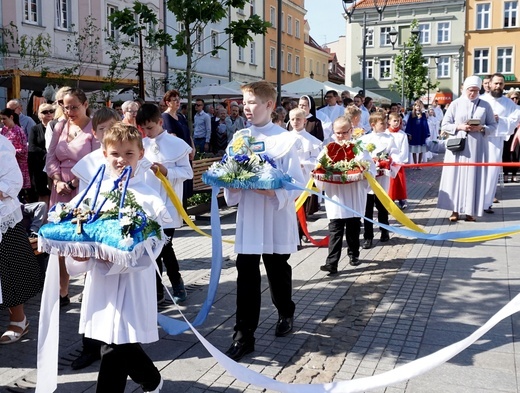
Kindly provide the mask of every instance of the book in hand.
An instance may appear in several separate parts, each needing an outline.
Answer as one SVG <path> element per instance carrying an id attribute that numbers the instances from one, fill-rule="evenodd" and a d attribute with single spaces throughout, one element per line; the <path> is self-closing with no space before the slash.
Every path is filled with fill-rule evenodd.
<path id="1" fill-rule="evenodd" d="M 481 124 L 481 123 L 480 119 L 469 119 L 465 122 L 469 125 L 472 126 L 477 126 Z"/>

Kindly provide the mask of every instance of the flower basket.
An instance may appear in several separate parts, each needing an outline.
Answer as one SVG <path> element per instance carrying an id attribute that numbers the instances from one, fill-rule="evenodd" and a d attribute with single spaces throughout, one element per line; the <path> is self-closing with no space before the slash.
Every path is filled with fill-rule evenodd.
<path id="1" fill-rule="evenodd" d="M 49 222 L 41 227 L 38 235 L 38 245 L 40 251 L 66 256 L 102 259 L 127 267 L 135 265 L 144 252 L 146 247 L 155 248 L 163 244 L 161 227 L 157 222 L 147 217 L 141 206 L 137 203 L 131 191 L 127 189 L 131 171 L 130 167 L 126 168 L 121 175 L 114 183 L 114 187 L 109 192 L 100 194 L 105 197 L 96 209 L 96 204 L 99 194 L 100 182 L 103 177 L 104 169 L 103 165 L 75 205 L 59 203 L 52 207 L 49 213 Z M 101 172 L 95 195 L 92 201 L 85 198 L 87 193 L 98 177 Z M 125 174 L 127 178 L 122 190 L 119 190 L 119 184 Z"/>
<path id="2" fill-rule="evenodd" d="M 364 179 L 364 171 L 368 169 L 369 163 L 365 161 L 358 159 L 364 148 L 361 140 L 352 140 L 354 141 L 331 142 L 325 147 L 322 153 L 317 166 L 312 172 L 313 178 L 319 181 L 338 184 L 345 184 L 360 181 Z"/>
<path id="3" fill-rule="evenodd" d="M 263 142 L 256 142 L 250 134 L 250 131 L 246 129 L 235 133 L 233 140 L 226 150 L 226 153 L 220 162 L 212 164 L 208 170 L 202 176 L 202 181 L 208 185 L 226 188 L 247 189 L 275 189 L 282 188 L 285 181 L 291 181 L 291 177 L 278 169 L 274 161 L 266 154 L 262 154 L 265 150 Z"/>

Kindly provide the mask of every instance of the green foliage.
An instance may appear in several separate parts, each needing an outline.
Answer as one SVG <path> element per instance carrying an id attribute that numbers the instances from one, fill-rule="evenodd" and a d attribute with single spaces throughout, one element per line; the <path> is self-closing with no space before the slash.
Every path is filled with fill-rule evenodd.
<path id="1" fill-rule="evenodd" d="M 21 59 L 25 60 L 23 68 L 31 70 L 40 70 L 43 75 L 50 69 L 45 66 L 47 60 L 52 54 L 52 39 L 48 33 L 40 33 L 36 36 L 29 36 L 25 34 L 20 37 L 19 42 L 19 52 Z"/>
<path id="2" fill-rule="evenodd" d="M 96 19 L 89 15 L 85 17 L 85 25 L 81 31 L 75 30 L 75 25 L 71 24 L 71 31 L 68 35 L 66 41 L 66 52 L 71 55 L 73 59 L 70 67 L 65 67 L 59 70 L 59 73 L 67 77 L 77 79 L 77 83 L 79 84 L 79 80 L 89 66 L 98 62 L 98 55 L 100 48 L 100 33 L 101 29 L 96 25 Z"/>
<path id="3" fill-rule="evenodd" d="M 187 203 L 189 207 L 198 205 L 208 203 L 211 201 L 211 194 L 209 193 L 198 193 L 191 196 L 193 197 L 188 198 Z"/>
<path id="4" fill-rule="evenodd" d="M 8 54 L 10 49 L 14 49 L 18 43 L 18 29 L 16 25 L 11 21 L 7 26 L 0 28 L 0 52 L 5 58 Z"/>
<path id="5" fill-rule="evenodd" d="M 179 71 L 175 71 L 174 76 L 170 77 L 169 82 L 172 88 L 178 90 L 181 96 L 187 96 L 187 90 L 188 82 L 186 72 L 181 70 L 177 70 Z M 194 87 L 202 81 L 202 77 L 196 73 L 194 71 L 191 75 L 191 86 Z"/>
<path id="6" fill-rule="evenodd" d="M 395 76 L 393 80 L 394 84 L 390 85 L 391 90 L 399 92 L 403 97 L 403 81 L 404 79 L 404 90 L 406 102 L 404 105 L 425 94 L 430 84 L 430 89 L 437 87 L 438 83 L 432 83 L 428 81 L 428 66 L 425 65 L 422 49 L 422 44 L 414 42 L 414 37 L 411 35 L 407 42 L 404 43 L 402 48 L 395 59 Z M 409 28 L 412 30 L 418 27 L 418 21 L 414 20 Z M 405 77 L 403 78 L 403 73 Z"/>

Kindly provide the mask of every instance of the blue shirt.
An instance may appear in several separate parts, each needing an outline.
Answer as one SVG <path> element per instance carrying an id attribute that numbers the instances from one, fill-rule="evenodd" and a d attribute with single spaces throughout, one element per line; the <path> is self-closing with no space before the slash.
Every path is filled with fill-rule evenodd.
<path id="1" fill-rule="evenodd" d="M 211 120 L 210 115 L 202 111 L 195 114 L 194 119 L 194 138 L 206 138 L 206 143 L 210 143 L 211 133 Z"/>

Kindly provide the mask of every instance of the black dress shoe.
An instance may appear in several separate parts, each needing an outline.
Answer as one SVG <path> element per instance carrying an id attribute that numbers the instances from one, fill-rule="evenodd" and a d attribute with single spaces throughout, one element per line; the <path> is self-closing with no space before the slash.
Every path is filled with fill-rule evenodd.
<path id="1" fill-rule="evenodd" d="M 65 307 L 69 305 L 70 303 L 70 299 L 68 294 L 64 296 L 61 296 L 60 294 L 60 307 Z"/>
<path id="2" fill-rule="evenodd" d="M 276 326 L 275 332 L 275 336 L 278 337 L 283 337 L 287 335 L 292 332 L 293 328 L 293 317 L 282 317 L 280 316 Z"/>
<path id="3" fill-rule="evenodd" d="M 323 271 L 329 272 L 329 274 L 337 274 L 337 268 L 329 264 L 325 264 L 325 265 L 320 266 L 320 270 Z"/>
<path id="4" fill-rule="evenodd" d="M 365 239 L 362 245 L 362 248 L 365 249 L 370 249 L 372 246 L 372 239 Z"/>
<path id="5" fill-rule="evenodd" d="M 84 353 L 81 355 L 76 359 L 72 362 L 71 366 L 73 370 L 79 370 L 85 368 L 89 366 L 94 362 L 98 360 L 100 360 L 100 354 L 98 353 Z"/>
<path id="6" fill-rule="evenodd" d="M 490 214 L 494 214 L 494 210 L 490 207 L 490 208 L 484 210 L 485 213 Z"/>
<path id="7" fill-rule="evenodd" d="M 361 260 L 360 262 L 358 257 L 351 256 L 353 257 L 350 257 L 349 265 L 350 264 L 352 266 L 359 266 L 361 264 Z"/>
<path id="8" fill-rule="evenodd" d="M 390 239 L 389 234 L 387 233 L 383 233 L 380 238 L 380 242 L 388 242 Z"/>
<path id="9" fill-rule="evenodd" d="M 241 341 L 235 340 L 225 354 L 231 359 L 235 361 L 239 361 L 244 355 L 251 353 L 255 350 L 255 339 L 248 339 L 250 340 Z"/>

